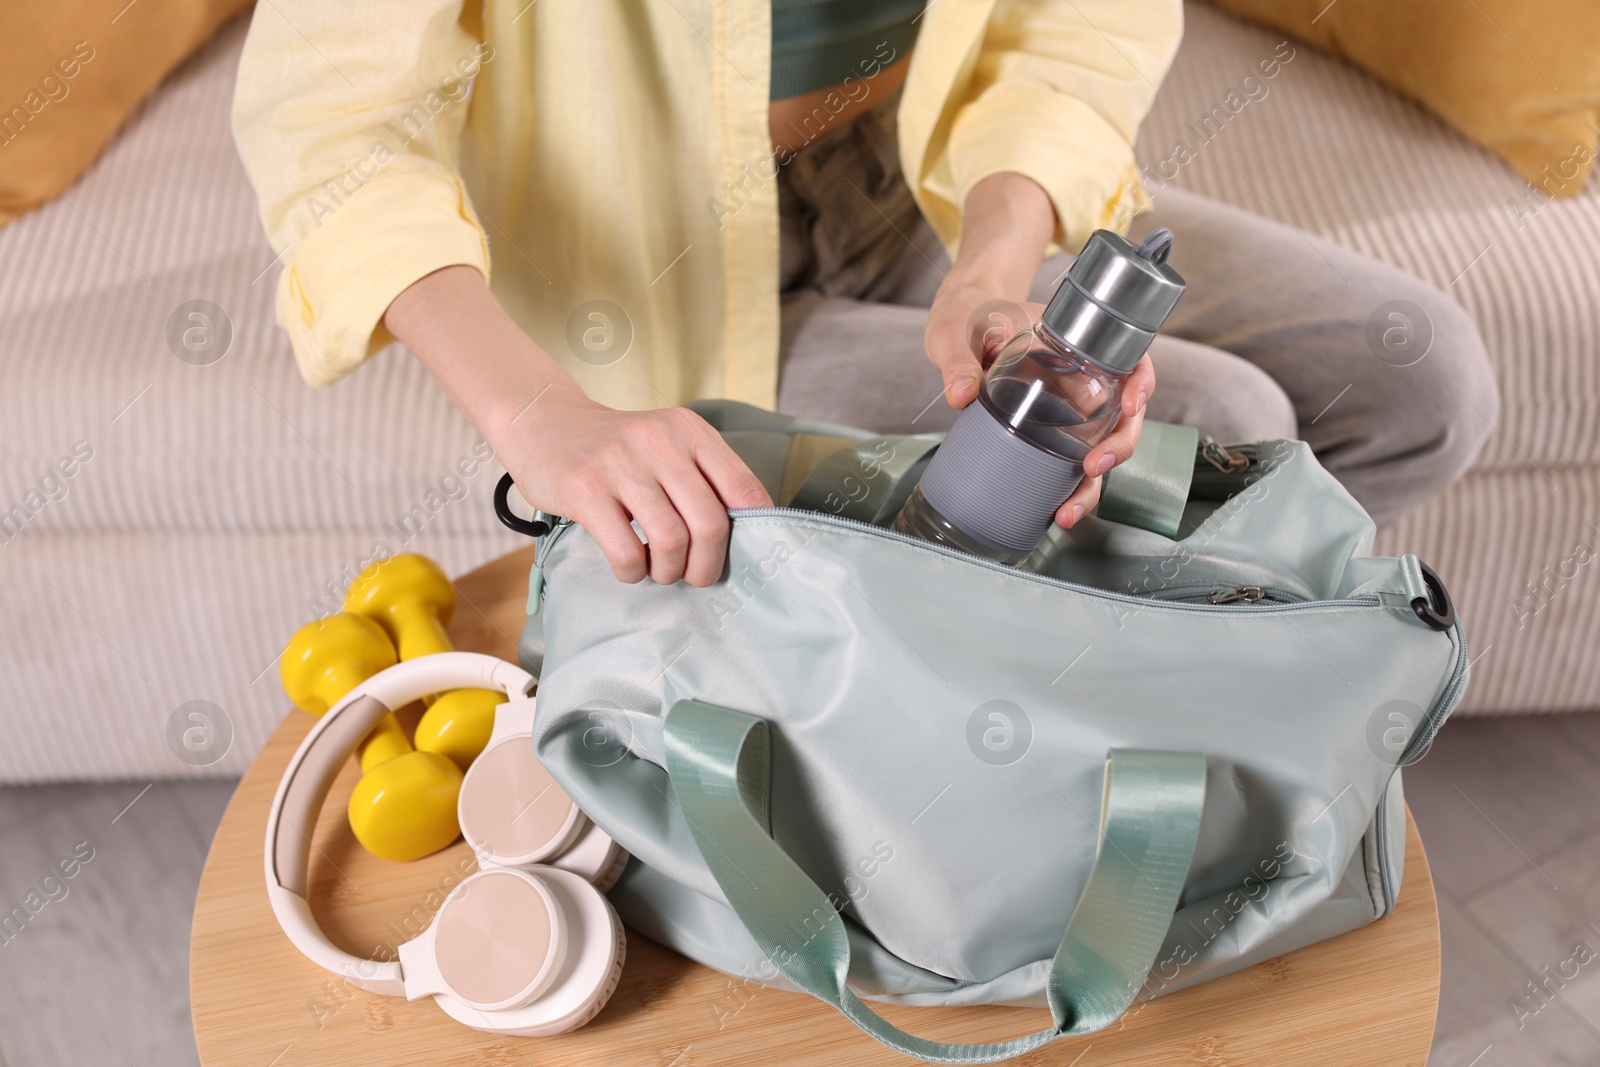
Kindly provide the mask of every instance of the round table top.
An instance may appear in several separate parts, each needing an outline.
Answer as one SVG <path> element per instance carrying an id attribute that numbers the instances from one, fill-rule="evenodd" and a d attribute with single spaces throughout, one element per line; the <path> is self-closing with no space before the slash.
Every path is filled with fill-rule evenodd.
<path id="1" fill-rule="evenodd" d="M 558 1037 L 508 1038 L 474 1031 L 451 1020 L 428 999 L 413 1002 L 361 992 L 300 956 L 278 928 L 265 895 L 262 862 L 264 826 L 279 776 L 313 719 L 291 709 L 245 774 L 221 820 L 200 882 L 191 939 L 190 1006 L 203 1067 L 273 1067 L 371 1065 L 558 1067 L 607 1063 L 681 1067 L 780 1062 L 797 1065 L 901 1065 L 911 1061 L 877 1044 L 823 1003 L 801 994 L 752 986 L 720 974 L 630 932 L 627 961 L 619 988 L 600 1016 L 579 1031 Z M 1105 1067 L 1174 1063 L 1324 1067 L 1423 1067 L 1431 1045 L 1440 978 L 1439 922 L 1431 876 L 1419 837 L 1408 819 L 1404 884 L 1396 912 L 1381 922 L 1139 1006 L 1105 1032 L 1053 1043 L 1014 1062 Z M 357 769 L 351 760 L 337 781 L 315 829 L 309 898 L 320 923 L 335 943 L 357 955 L 389 950 L 422 931 L 449 885 L 476 866 L 464 842 L 409 865 L 377 860 L 356 845 L 343 813 Z M 515 659 L 532 551 L 528 547 L 459 579 L 459 603 L 450 630 L 458 647 Z M 1049 1022 L 1043 1011 L 1014 1008 L 910 1008 L 878 1005 L 888 1019 L 922 1036 L 951 1041 L 993 1041 L 1034 1031 Z"/>

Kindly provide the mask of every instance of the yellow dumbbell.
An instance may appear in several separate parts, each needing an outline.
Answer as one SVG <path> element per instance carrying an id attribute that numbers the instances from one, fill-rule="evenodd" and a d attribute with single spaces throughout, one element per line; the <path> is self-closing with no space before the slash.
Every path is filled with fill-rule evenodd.
<path id="1" fill-rule="evenodd" d="M 456 809 L 463 774 L 455 762 L 442 754 L 414 750 L 395 717 L 386 715 L 362 743 L 359 760 L 363 773 L 353 792 L 348 807 L 349 823 L 358 841 L 373 854 L 391 861 L 418 859 L 448 846 L 460 835 Z M 290 641 L 279 664 L 284 689 L 296 706 L 319 717 L 361 682 L 398 661 L 395 650 L 385 630 L 370 618 L 341 612 L 300 628 Z"/>
<path id="2" fill-rule="evenodd" d="M 452 617 L 455 604 L 455 588 L 435 562 L 419 554 L 407 553 L 380 560 L 368 566 L 351 582 L 344 601 L 345 611 L 368 617 L 380 623 L 393 641 L 400 659 L 409 660 L 422 655 L 454 650 L 445 628 Z"/>
<path id="3" fill-rule="evenodd" d="M 448 691 L 438 696 L 419 721 L 414 732 L 414 743 L 418 749 L 436 753 L 448 757 L 464 772 L 487 745 L 493 729 L 495 709 L 506 700 L 504 692 L 477 688 L 467 688 Z"/>
<path id="4" fill-rule="evenodd" d="M 344 610 L 376 620 L 393 640 L 402 661 L 422 655 L 454 650 L 446 630 L 453 613 L 456 598 L 454 586 L 435 562 L 420 554 L 402 554 L 374 563 L 362 571 L 351 584 L 345 598 Z M 414 738 L 417 749 L 446 755 L 464 771 L 486 746 L 493 729 L 495 707 L 506 700 L 504 694 L 494 690 L 470 688 L 447 692 L 437 697 L 417 725 Z"/>

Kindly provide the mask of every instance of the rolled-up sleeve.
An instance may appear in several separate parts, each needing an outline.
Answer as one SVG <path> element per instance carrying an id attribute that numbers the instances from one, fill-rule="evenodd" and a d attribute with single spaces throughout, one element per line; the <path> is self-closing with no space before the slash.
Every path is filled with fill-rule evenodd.
<path id="1" fill-rule="evenodd" d="M 990 16 L 967 89 L 955 112 L 945 150 L 949 158 L 932 172 L 945 178 L 944 188 L 923 191 L 951 198 L 950 211 L 937 213 L 954 223 L 968 191 L 983 178 L 1002 171 L 1020 172 L 1037 182 L 1051 198 L 1058 224 L 1054 245 L 1075 251 L 1095 228 L 1121 228 L 1148 204 L 1131 146 L 1175 53 L 1182 33 L 1182 0 L 999 0 Z M 953 245 L 958 234 L 941 233 Z"/>
<path id="2" fill-rule="evenodd" d="M 461 0 L 367 3 L 320 0 L 274 0 L 257 6 L 241 61 L 233 110 L 234 139 L 258 198 L 263 225 L 283 265 L 276 296 L 277 321 L 288 331 L 301 373 L 311 385 L 325 385 L 348 373 L 391 339 L 381 318 L 392 300 L 412 282 L 447 265 L 471 265 L 488 277 L 488 243 L 461 181 L 457 158 L 471 79 L 493 54 L 460 26 Z"/>

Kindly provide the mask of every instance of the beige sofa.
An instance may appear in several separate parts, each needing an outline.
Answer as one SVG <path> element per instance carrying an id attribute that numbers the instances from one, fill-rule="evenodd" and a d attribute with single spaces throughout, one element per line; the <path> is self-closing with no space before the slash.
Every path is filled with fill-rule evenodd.
<path id="1" fill-rule="evenodd" d="M 1550 200 L 1495 158 L 1357 70 L 1304 46 L 1234 114 L 1220 104 L 1284 38 L 1207 6 L 1189 3 L 1184 43 L 1139 138 L 1138 157 L 1159 183 L 1174 167 L 1155 170 L 1185 141 L 1195 157 L 1178 168 L 1173 183 L 1312 231 L 1419 275 L 1455 297 L 1477 320 L 1497 370 L 1502 414 L 1474 468 L 1459 484 L 1379 534 L 1380 551 L 1416 553 L 1442 576 L 1462 610 L 1475 663 L 1463 713 L 1600 709 L 1600 566 L 1590 566 L 1600 552 L 1600 180 L 1574 199 Z"/>
<path id="2" fill-rule="evenodd" d="M 66 198 L 0 230 L 0 676 L 8 683 L 0 782 L 239 773 L 287 708 L 274 667 L 284 640 L 299 624 L 332 608 L 347 578 L 376 552 L 416 550 L 462 572 L 521 543 L 494 523 L 488 499 L 500 469 L 414 360 L 394 349 L 327 391 L 304 388 L 271 314 L 275 266 L 228 133 L 228 103 L 245 25 L 236 22 L 161 87 Z M 1268 84 L 1171 175 L 1174 183 L 1291 221 L 1411 270 L 1452 292 L 1478 317 L 1500 370 L 1504 416 L 1476 468 L 1459 486 L 1382 535 L 1385 551 L 1414 550 L 1445 577 L 1463 610 L 1478 657 L 1468 710 L 1522 712 L 1600 706 L 1600 630 L 1592 556 L 1600 513 L 1600 188 L 1569 202 L 1524 201 L 1525 186 L 1505 166 L 1351 69 L 1303 47 Z M 1207 7 L 1190 6 L 1187 39 L 1141 138 L 1141 158 L 1159 180 L 1161 163 L 1280 40 Z M 182 737 L 199 708 L 232 738 L 221 759 L 186 757 Z M 188 317 L 194 300 L 222 307 L 231 333 L 224 356 L 218 323 Z"/>

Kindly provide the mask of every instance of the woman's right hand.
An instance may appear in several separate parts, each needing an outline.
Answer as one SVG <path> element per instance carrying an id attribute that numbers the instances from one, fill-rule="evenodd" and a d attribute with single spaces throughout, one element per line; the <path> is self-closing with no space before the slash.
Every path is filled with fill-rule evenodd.
<path id="1" fill-rule="evenodd" d="M 487 440 L 530 505 L 579 522 L 599 544 L 618 579 L 633 584 L 648 575 L 660 584 L 712 585 L 724 571 L 730 530 L 727 509 L 767 506 L 773 503 L 763 485 L 704 419 L 684 408 L 623 412 L 592 401 L 554 359 L 522 331 L 493 296 L 480 272 L 469 266 L 449 266 L 418 279 L 392 301 L 383 319 L 390 332 L 409 347 Z M 629 524 L 635 521 L 649 544 L 644 546 Z"/>
<path id="2" fill-rule="evenodd" d="M 553 387 L 527 411 L 511 421 L 491 443 L 527 501 L 542 510 L 570 518 L 584 527 L 600 546 L 618 579 L 633 584 L 648 575 L 660 585 L 683 580 L 694 586 L 708 586 L 720 578 L 725 565 L 730 529 L 727 509 L 770 506 L 772 501 L 764 486 L 705 420 L 685 407 L 629 412 L 613 410 L 591 400 L 575 385 Z M 636 522 L 649 544 L 642 544 L 629 523 Z"/>

